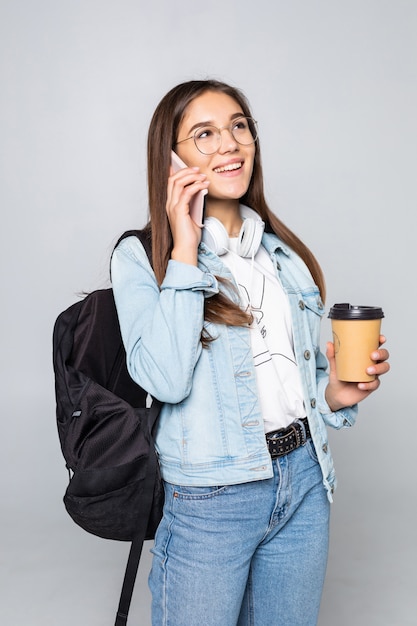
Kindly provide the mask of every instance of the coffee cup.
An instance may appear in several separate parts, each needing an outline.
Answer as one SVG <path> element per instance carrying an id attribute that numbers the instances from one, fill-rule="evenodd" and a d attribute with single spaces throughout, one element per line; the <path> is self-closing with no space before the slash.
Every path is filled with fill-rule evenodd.
<path id="1" fill-rule="evenodd" d="M 355 382 L 368 382 L 375 379 L 375 375 L 366 374 L 366 369 L 374 363 L 370 357 L 371 353 L 378 349 L 381 325 L 381 320 L 384 316 L 382 309 L 378 307 L 352 305 L 348 303 L 339 303 L 330 308 L 329 317 L 331 321 L 335 353 L 337 378 L 342 381 Z"/>

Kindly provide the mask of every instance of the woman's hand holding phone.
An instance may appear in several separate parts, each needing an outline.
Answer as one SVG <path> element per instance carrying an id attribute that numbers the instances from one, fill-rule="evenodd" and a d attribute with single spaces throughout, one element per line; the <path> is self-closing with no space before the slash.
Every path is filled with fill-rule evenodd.
<path id="1" fill-rule="evenodd" d="M 204 213 L 204 206 L 205 196 L 207 193 L 207 189 L 205 188 L 195 192 L 190 199 L 189 204 L 189 213 L 194 222 L 201 228 L 203 227 Z M 171 166 L 174 173 L 178 172 L 188 167 L 173 150 L 171 153 Z M 196 171 L 194 167 L 194 171 Z"/>
<path id="2" fill-rule="evenodd" d="M 172 151 L 171 173 L 168 179 L 167 200 L 166 208 L 173 238 L 174 247 L 170 258 L 186 263 L 197 264 L 197 250 L 201 237 L 201 230 L 203 226 L 204 208 L 204 200 L 207 193 L 208 182 L 205 174 L 200 174 L 198 168 L 189 167 Z"/>

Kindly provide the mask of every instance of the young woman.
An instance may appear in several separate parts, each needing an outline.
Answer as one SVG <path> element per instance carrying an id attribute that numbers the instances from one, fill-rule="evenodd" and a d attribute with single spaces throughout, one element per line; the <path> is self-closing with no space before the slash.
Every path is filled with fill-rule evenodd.
<path id="1" fill-rule="evenodd" d="M 319 350 L 319 325 L 324 312 L 324 282 L 320 268 L 311 251 L 269 210 L 264 195 L 257 125 L 242 92 L 226 84 L 211 80 L 186 82 L 172 89 L 160 102 L 151 121 L 148 142 L 148 177 L 153 269 L 140 242 L 134 237 L 123 240 L 112 258 L 112 280 L 130 374 L 135 381 L 164 404 L 157 429 L 156 442 L 166 497 L 163 517 L 156 534 L 150 580 L 153 626 L 309 626 L 316 625 L 327 559 L 329 506 L 336 481 L 325 427 L 350 427 L 355 421 L 358 403 L 379 387 L 378 376 L 388 371 L 388 352 L 382 348 L 371 354 L 374 365 L 367 370 L 378 377 L 371 383 L 347 383 L 336 380 L 333 344 L 328 343 L 327 360 Z M 207 192 L 204 229 L 190 218 L 190 201 L 202 191 Z M 171 165 L 171 149 L 188 165 L 175 173 Z"/>

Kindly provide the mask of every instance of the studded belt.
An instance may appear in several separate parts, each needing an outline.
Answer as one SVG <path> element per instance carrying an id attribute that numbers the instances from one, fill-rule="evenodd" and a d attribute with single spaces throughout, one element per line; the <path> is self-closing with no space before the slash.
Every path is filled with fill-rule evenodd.
<path id="1" fill-rule="evenodd" d="M 273 459 L 285 455 L 301 446 L 305 444 L 307 440 L 311 437 L 307 418 L 303 418 L 293 422 L 286 428 L 270 432 L 266 434 L 266 439 L 269 451 Z"/>

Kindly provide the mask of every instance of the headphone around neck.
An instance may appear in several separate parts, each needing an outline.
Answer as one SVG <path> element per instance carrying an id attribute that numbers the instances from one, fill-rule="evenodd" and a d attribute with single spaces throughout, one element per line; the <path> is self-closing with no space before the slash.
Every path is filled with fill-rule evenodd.
<path id="1" fill-rule="evenodd" d="M 243 219 L 243 223 L 239 232 L 236 252 L 240 256 L 245 258 L 254 256 L 258 250 L 261 243 L 265 225 L 258 214 L 248 207 L 241 205 L 240 212 Z M 202 240 L 207 246 L 211 250 L 219 256 L 227 253 L 230 249 L 228 233 L 221 221 L 213 217 L 209 217 L 204 220 L 204 226 L 202 234 Z"/>

